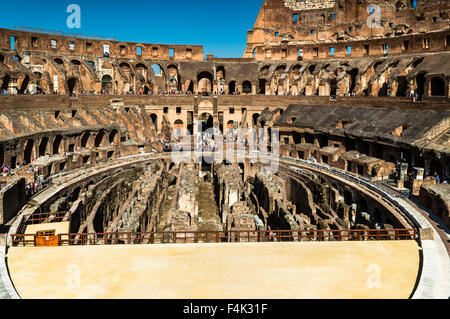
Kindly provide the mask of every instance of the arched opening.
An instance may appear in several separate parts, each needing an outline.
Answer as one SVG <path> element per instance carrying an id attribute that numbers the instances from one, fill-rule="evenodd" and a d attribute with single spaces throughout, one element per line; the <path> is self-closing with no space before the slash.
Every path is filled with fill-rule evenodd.
<path id="1" fill-rule="evenodd" d="M 353 204 L 353 196 L 351 192 L 347 190 L 344 190 L 344 201 L 347 206 L 349 206 Z"/>
<path id="2" fill-rule="evenodd" d="M 403 97 L 407 96 L 408 84 L 406 77 L 402 76 L 397 79 L 397 91 L 396 96 L 399 97 Z"/>
<path id="3" fill-rule="evenodd" d="M 174 133 L 177 138 L 180 138 L 183 134 L 184 124 L 182 120 L 181 119 L 177 119 L 174 123 L 174 128 L 175 132 Z"/>
<path id="4" fill-rule="evenodd" d="M 118 131 L 114 129 L 114 131 L 113 129 L 109 135 L 109 143 L 112 144 L 113 142 L 118 143 L 119 141 Z"/>
<path id="5" fill-rule="evenodd" d="M 228 90 L 229 94 L 232 94 L 236 93 L 237 89 L 237 85 L 236 81 L 230 81 L 228 86 Z"/>
<path id="6" fill-rule="evenodd" d="M 30 164 L 32 160 L 32 155 L 34 146 L 34 142 L 32 139 L 28 139 L 25 144 L 24 155 L 24 161 L 26 165 Z"/>
<path id="7" fill-rule="evenodd" d="M 368 206 L 366 201 L 364 197 L 361 197 L 358 203 L 358 206 L 359 212 L 363 212 L 367 213 L 368 211 Z"/>
<path id="8" fill-rule="evenodd" d="M 227 133 L 231 135 L 233 135 L 234 126 L 234 122 L 235 121 L 231 120 L 229 122 L 228 120 L 227 127 Z"/>
<path id="9" fill-rule="evenodd" d="M 104 137 L 105 136 L 105 132 L 102 130 L 100 130 L 97 134 L 95 138 L 95 142 L 94 147 L 98 147 L 102 146 Z"/>
<path id="10" fill-rule="evenodd" d="M 150 115 L 151 120 L 155 130 L 156 133 L 157 131 L 157 118 L 158 118 L 156 114 L 155 115 L 154 113 Z"/>
<path id="11" fill-rule="evenodd" d="M 357 82 L 357 78 L 359 71 L 356 67 L 349 72 L 350 78 L 350 82 L 349 93 L 352 94 L 356 86 Z"/>
<path id="12" fill-rule="evenodd" d="M 381 220 L 381 215 L 380 210 L 376 207 L 375 207 L 373 212 L 373 216 L 376 222 L 381 222 L 382 218 Z"/>
<path id="13" fill-rule="evenodd" d="M 445 84 L 444 80 L 440 77 L 435 77 L 431 79 L 431 96 L 446 96 L 445 91 Z"/>
<path id="14" fill-rule="evenodd" d="M 213 127 L 213 117 L 211 114 L 207 113 L 202 113 L 199 117 L 199 125 L 200 123 L 199 131 L 203 132 L 209 129 L 212 129 Z"/>
<path id="15" fill-rule="evenodd" d="M 162 70 L 161 66 L 157 64 L 153 64 L 152 67 L 153 71 L 156 77 L 157 76 L 162 76 Z"/>
<path id="16" fill-rule="evenodd" d="M 203 93 L 204 94 L 213 92 L 212 91 L 212 89 L 213 77 L 211 73 L 206 71 L 202 71 L 204 72 L 199 73 L 197 77 L 198 88 L 198 92 L 199 94 Z"/>
<path id="17" fill-rule="evenodd" d="M 253 125 L 255 128 L 258 126 L 258 119 L 260 115 L 261 114 L 256 113 L 252 115 L 252 119 Z"/>
<path id="18" fill-rule="evenodd" d="M 73 59 L 75 60 L 71 60 L 71 62 L 72 64 L 77 66 L 81 65 L 81 62 L 79 60 Z"/>
<path id="19" fill-rule="evenodd" d="M 73 78 L 70 78 L 67 82 L 68 86 L 69 94 L 73 94 L 77 83 L 77 79 Z"/>
<path id="20" fill-rule="evenodd" d="M 9 75 L 5 75 L 3 78 L 3 82 L 2 85 L 1 90 L 3 90 L 7 91 L 9 86 L 10 78 L 10 76 Z"/>
<path id="21" fill-rule="evenodd" d="M 305 142 L 309 144 L 315 144 L 315 139 L 314 135 L 313 135 L 309 133 L 305 133 L 304 138 L 305 136 Z"/>
<path id="22" fill-rule="evenodd" d="M 266 79 L 259 79 L 259 89 L 258 94 L 265 95 L 266 93 L 266 81 L 267 83 Z"/>
<path id="23" fill-rule="evenodd" d="M 20 88 L 18 91 L 19 94 L 24 94 L 28 87 L 28 85 L 30 81 L 28 74 L 24 79 Z"/>
<path id="24" fill-rule="evenodd" d="M 4 57 L 4 56 L 0 54 L 0 63 L 4 63 L 5 58 Z"/>
<path id="25" fill-rule="evenodd" d="M 426 73 L 422 72 L 418 74 L 416 78 L 417 90 L 417 92 L 419 96 L 420 97 L 424 96 L 425 90 L 426 77 Z"/>
<path id="26" fill-rule="evenodd" d="M 61 135 L 57 135 L 54 140 L 53 145 L 53 154 L 59 154 L 60 152 L 61 140 L 62 142 L 62 137 Z"/>
<path id="27" fill-rule="evenodd" d="M 178 70 L 177 66 L 173 65 L 169 65 L 167 68 L 168 76 L 168 91 L 177 91 L 181 90 L 180 86 L 180 82 Z"/>
<path id="28" fill-rule="evenodd" d="M 113 81 L 112 77 L 108 75 L 104 75 L 102 78 L 101 83 L 102 81 L 102 92 L 106 94 L 110 94 L 113 93 Z"/>
<path id="29" fill-rule="evenodd" d="M 384 82 L 382 86 L 379 90 L 378 95 L 380 97 L 386 97 L 388 92 L 388 86 L 386 82 Z"/>
<path id="30" fill-rule="evenodd" d="M 190 79 L 188 86 L 187 85 L 187 90 L 190 94 L 194 93 L 194 82 L 191 80 Z"/>
<path id="31" fill-rule="evenodd" d="M 81 140 L 81 148 L 85 148 L 87 147 L 90 136 L 90 133 L 88 132 L 84 132 L 86 133 L 83 133 Z"/>
<path id="32" fill-rule="evenodd" d="M 47 137 L 43 137 L 39 145 L 39 157 L 45 156 L 47 152 L 47 148 L 49 139 Z"/>
<path id="33" fill-rule="evenodd" d="M 60 65 L 64 65 L 64 64 L 63 60 L 59 58 L 55 58 L 54 61 L 56 64 Z"/>
<path id="34" fill-rule="evenodd" d="M 330 96 L 334 97 L 335 96 L 337 95 L 337 81 L 336 79 L 332 79 L 330 82 Z"/>
<path id="35" fill-rule="evenodd" d="M 242 89 L 244 94 L 248 94 L 252 93 L 252 85 L 250 81 L 244 81 L 243 83 L 243 87 Z"/>

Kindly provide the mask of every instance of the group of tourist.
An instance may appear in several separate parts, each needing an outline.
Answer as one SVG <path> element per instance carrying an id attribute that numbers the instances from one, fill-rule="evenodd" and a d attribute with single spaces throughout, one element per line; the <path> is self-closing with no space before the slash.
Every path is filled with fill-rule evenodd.
<path id="1" fill-rule="evenodd" d="M 25 190 L 25 194 L 27 198 L 31 197 L 45 188 L 45 180 L 42 176 L 34 180 L 36 181 L 31 183 L 26 183 Z"/>
<path id="2" fill-rule="evenodd" d="M 3 177 L 10 176 L 12 175 L 12 168 L 10 166 L 6 166 L 4 163 L 2 166 L 2 168 L 1 172 Z"/>
<path id="3" fill-rule="evenodd" d="M 436 174 L 435 177 L 437 185 L 438 184 L 447 184 L 449 183 L 449 179 L 447 178 L 443 178 Z"/>

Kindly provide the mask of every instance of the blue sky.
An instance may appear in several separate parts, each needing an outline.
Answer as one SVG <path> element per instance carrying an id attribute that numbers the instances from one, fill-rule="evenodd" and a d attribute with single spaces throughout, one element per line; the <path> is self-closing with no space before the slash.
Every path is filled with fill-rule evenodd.
<path id="1" fill-rule="evenodd" d="M 260 8 L 264 0 L 228 0 L 224 1 L 204 0 L 174 0 L 170 1 L 144 0 L 139 1 L 131 0 L 126 1 L 122 0 L 72 0 L 68 1 L 54 0 L 32 1 L 3 1 L 0 12 L 0 27 L 12 29 L 22 25 L 27 27 L 40 28 L 47 30 L 115 38 L 120 41 L 171 44 L 199 44 L 204 46 L 205 54 L 211 53 L 218 57 L 242 57 L 246 44 L 246 31 L 252 29 Z M 81 8 L 81 29 L 69 29 L 66 24 L 67 16 L 66 9 L 69 4 L 78 4 Z"/>

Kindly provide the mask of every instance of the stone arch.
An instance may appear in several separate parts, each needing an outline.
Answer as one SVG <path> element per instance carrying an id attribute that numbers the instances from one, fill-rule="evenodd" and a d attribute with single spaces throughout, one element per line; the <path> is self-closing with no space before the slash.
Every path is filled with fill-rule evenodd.
<path id="1" fill-rule="evenodd" d="M 337 87 L 337 81 L 336 79 L 332 79 L 330 82 L 330 96 L 336 96 L 337 94 L 338 85 Z"/>
<path id="2" fill-rule="evenodd" d="M 213 128 L 213 116 L 211 113 L 207 112 L 202 112 L 204 113 L 200 114 L 198 118 L 199 122 L 201 122 L 201 128 L 203 132 L 207 130 L 208 129 Z"/>
<path id="3" fill-rule="evenodd" d="M 198 90 L 197 88 L 198 93 L 205 93 L 212 92 L 213 81 L 213 77 L 211 73 L 207 71 L 202 71 L 204 72 L 200 72 L 197 76 L 197 82 Z"/>
<path id="4" fill-rule="evenodd" d="M 118 131 L 115 129 L 114 129 L 110 132 L 109 137 L 109 143 L 111 144 L 114 143 L 112 142 L 119 143 L 120 138 L 119 137 Z"/>
<path id="5" fill-rule="evenodd" d="M 33 158 L 34 145 L 34 141 L 33 139 L 29 139 L 25 142 L 24 153 L 24 160 L 25 164 L 29 164 L 32 162 Z"/>
<path id="6" fill-rule="evenodd" d="M 61 143 L 63 138 L 61 135 L 58 135 L 54 138 L 52 147 L 53 153 L 54 154 L 59 154 L 60 152 L 61 147 Z"/>
<path id="7" fill-rule="evenodd" d="M 109 94 L 113 92 L 113 80 L 111 76 L 109 75 L 104 75 L 101 80 L 102 84 L 102 91 L 107 94 Z"/>
<path id="8" fill-rule="evenodd" d="M 237 92 L 237 82 L 233 80 L 234 81 L 230 81 L 228 85 L 228 90 L 229 94 L 233 94 L 233 93 Z"/>
<path id="9" fill-rule="evenodd" d="M 45 156 L 47 152 L 48 144 L 49 141 L 48 137 L 43 137 L 40 142 L 39 145 L 39 157 Z"/>
<path id="10" fill-rule="evenodd" d="M 252 93 L 252 83 L 249 81 L 247 80 L 243 82 L 242 86 L 242 90 L 244 94 L 248 94 Z"/>
<path id="11" fill-rule="evenodd" d="M 67 81 L 68 88 L 69 94 L 73 94 L 75 91 L 76 85 L 77 87 L 77 82 L 78 82 L 76 78 L 69 78 Z"/>
<path id="12" fill-rule="evenodd" d="M 172 64 L 167 67 L 168 81 L 167 86 L 168 84 L 168 90 L 170 91 L 174 90 L 177 91 L 181 90 L 180 85 L 180 78 L 177 65 Z"/>
<path id="13" fill-rule="evenodd" d="M 90 133 L 88 132 L 84 132 L 81 138 L 81 142 L 80 144 L 81 148 L 85 148 L 89 145 L 88 144 L 90 137 Z"/>
<path id="14" fill-rule="evenodd" d="M 30 81 L 30 79 L 28 75 L 26 75 L 23 81 L 19 90 L 18 91 L 19 94 L 24 94 L 25 91 L 28 87 L 28 85 Z"/>
<path id="15" fill-rule="evenodd" d="M 357 83 L 357 77 L 359 73 L 359 70 L 356 68 L 351 69 L 348 73 L 350 76 L 350 81 L 349 92 L 350 94 L 353 93 L 356 87 Z"/>
<path id="16" fill-rule="evenodd" d="M 154 64 L 152 64 L 152 69 L 153 71 L 155 76 L 162 76 L 164 75 L 164 71 L 161 65 L 156 63 Z"/>
<path id="17" fill-rule="evenodd" d="M 150 116 L 152 123 L 154 126 L 155 132 L 157 132 L 157 124 L 158 116 L 156 114 L 152 113 Z"/>
<path id="18" fill-rule="evenodd" d="M 379 88 L 378 95 L 380 97 L 384 97 L 388 96 L 388 86 L 387 82 L 384 82 L 380 89 Z"/>
<path id="19" fill-rule="evenodd" d="M 252 116 L 252 123 L 254 127 L 257 127 L 258 125 L 258 119 L 260 115 L 259 113 L 254 113 Z"/>
<path id="20" fill-rule="evenodd" d="M 419 96 L 424 96 L 425 94 L 426 75 L 426 72 L 420 72 L 416 77 L 417 92 Z"/>
<path id="21" fill-rule="evenodd" d="M 97 134 L 95 138 L 94 148 L 95 147 L 99 147 L 103 146 L 105 134 L 104 130 L 100 130 Z"/>
<path id="22" fill-rule="evenodd" d="M 266 93 L 266 86 L 267 80 L 265 79 L 259 79 L 258 83 L 259 85 L 259 89 L 258 94 L 265 95 Z"/>
<path id="23" fill-rule="evenodd" d="M 2 90 L 8 90 L 10 79 L 11 79 L 9 75 L 7 73 L 3 78 L 1 89 Z"/>

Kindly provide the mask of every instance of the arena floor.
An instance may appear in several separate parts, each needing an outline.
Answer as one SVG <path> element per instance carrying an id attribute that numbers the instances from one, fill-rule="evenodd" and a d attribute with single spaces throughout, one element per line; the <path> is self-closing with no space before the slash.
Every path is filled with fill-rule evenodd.
<path id="1" fill-rule="evenodd" d="M 331 298 L 336 299 L 395 298 L 402 299 L 410 297 L 417 279 L 419 268 L 419 247 L 415 241 L 385 241 L 377 242 L 270 243 L 204 244 L 62 247 L 37 248 L 33 247 L 18 247 L 10 249 L 7 257 L 11 279 L 19 295 L 26 299 L 94 298 L 99 299 L 111 298 L 154 299 L 228 299 L 257 298 L 278 299 Z"/>

